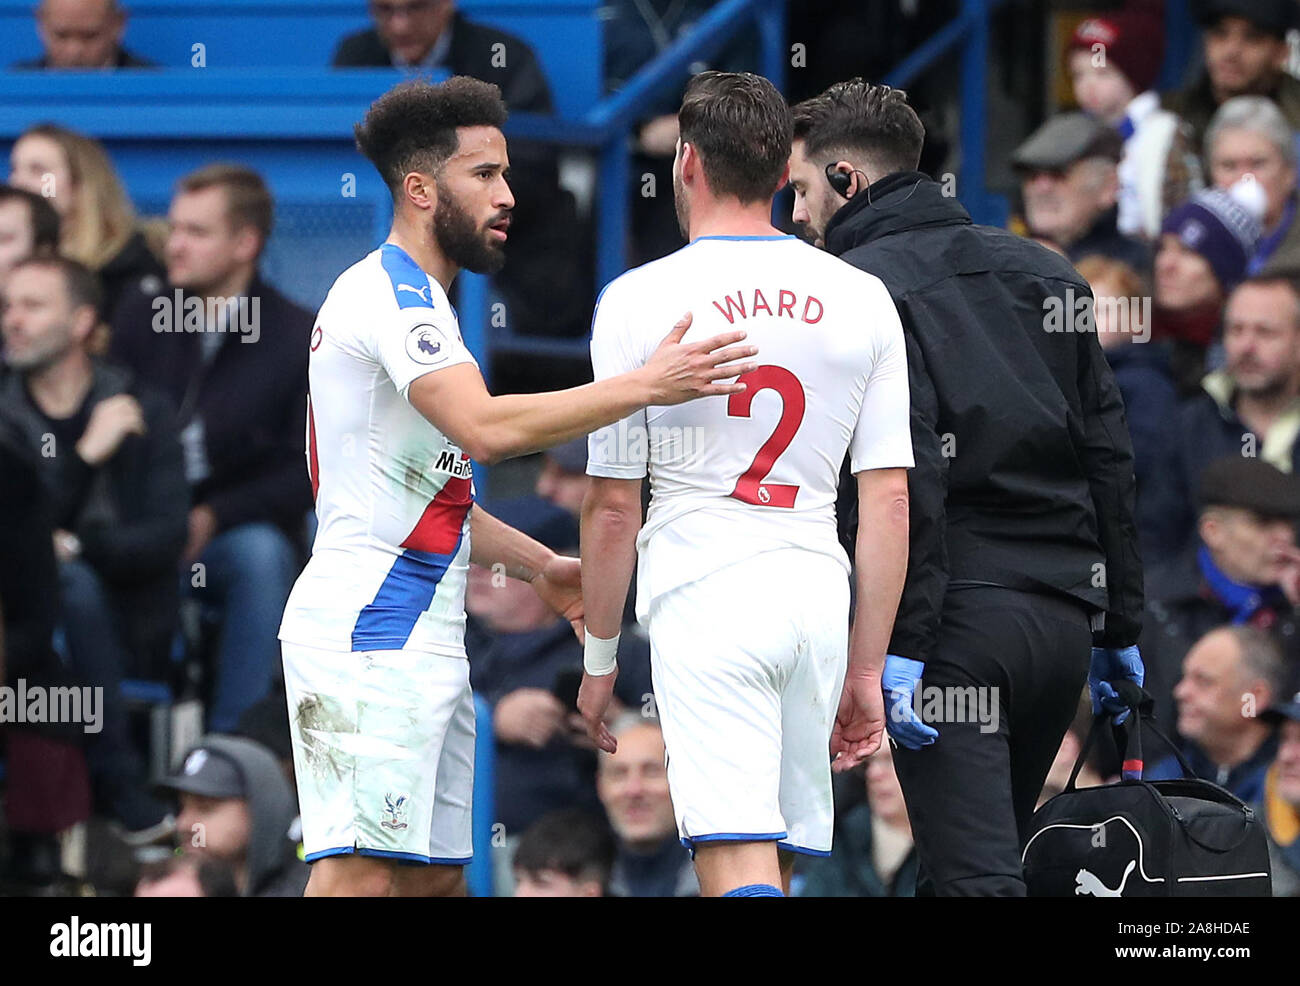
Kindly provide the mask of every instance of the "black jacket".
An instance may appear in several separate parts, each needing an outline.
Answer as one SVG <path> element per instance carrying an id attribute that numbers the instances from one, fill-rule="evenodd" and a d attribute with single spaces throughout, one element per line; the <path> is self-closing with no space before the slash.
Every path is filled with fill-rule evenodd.
<path id="1" fill-rule="evenodd" d="M 100 312 L 102 320 L 110 324 L 114 313 L 125 296 L 133 290 L 152 295 L 161 290 L 166 278 L 165 269 L 150 249 L 142 233 L 137 230 L 114 256 L 98 270 L 102 293 Z"/>
<path id="2" fill-rule="evenodd" d="M 157 63 L 139 57 L 119 46 L 112 68 L 157 68 Z M 22 61 L 13 64 L 11 68 L 17 70 L 46 70 L 50 68 L 47 56 L 43 56 L 38 59 Z"/>
<path id="3" fill-rule="evenodd" d="M 1094 636 L 1098 646 L 1135 644 L 1142 624 L 1142 574 L 1134 521 L 1135 482 L 1132 450 L 1119 392 L 1094 332 L 1047 331 L 1047 307 L 1058 300 L 1067 314 L 1091 292 L 1069 262 L 1033 242 L 999 229 L 973 225 L 966 210 L 925 175 L 914 172 L 888 175 L 851 200 L 831 219 L 826 231 L 827 250 L 882 279 L 896 302 L 908 343 L 915 467 L 909 474 L 911 532 L 908 572 L 889 653 L 924 661 L 931 654 L 949 580 L 980 580 L 1023 590 L 1066 594 L 1105 612 L 1105 627 Z"/>
<path id="4" fill-rule="evenodd" d="M 115 454 L 98 469 L 88 465 L 70 449 L 55 449 L 53 455 L 39 455 L 37 459 L 53 526 L 76 534 L 82 545 L 82 559 L 98 573 L 123 620 L 123 628 L 130 651 L 145 664 L 126 670 L 138 674 L 153 669 L 149 662 L 164 659 L 174 629 L 179 596 L 178 563 L 186 538 L 189 497 L 172 406 L 160 392 L 136 381 L 127 369 L 96 363 L 93 383 L 84 405 L 89 408 L 114 395 L 129 393 L 140 403 L 146 432 L 125 437 Z M 22 376 L 11 372 L 0 387 L 0 400 L 23 434 L 25 442 L 34 454 L 41 449 L 47 424 L 28 399 Z"/>
<path id="5" fill-rule="evenodd" d="M 59 590 L 49 505 L 41 484 L 39 454 L 30 444 L 18 419 L 4 402 L 0 402 L 0 635 L 0 683 L 12 685 L 20 678 L 44 678 L 60 664 L 51 645 L 57 619 Z M 0 381 L 6 383 L 13 373 L 0 368 Z"/>
<path id="6" fill-rule="evenodd" d="M 313 503 L 305 462 L 305 431 L 308 354 L 314 316 L 256 277 L 245 296 L 259 301 L 256 342 L 252 333 L 227 332 L 209 364 L 203 365 L 200 331 L 155 331 L 155 297 L 137 291 L 129 292 L 115 314 L 110 355 L 162 389 L 178 409 L 182 429 L 196 416 L 202 421 L 209 475 L 192 486 L 192 503 L 209 505 L 216 514 L 219 532 L 249 522 L 265 521 L 279 525 L 295 542 L 300 539 L 305 515 Z M 161 298 L 169 304 L 173 296 L 167 288 Z"/>

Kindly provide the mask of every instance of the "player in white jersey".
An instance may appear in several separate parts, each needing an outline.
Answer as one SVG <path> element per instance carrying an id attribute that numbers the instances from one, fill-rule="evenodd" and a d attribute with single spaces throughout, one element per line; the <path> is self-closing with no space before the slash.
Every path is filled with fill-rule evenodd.
<path id="1" fill-rule="evenodd" d="M 681 343 L 690 318 L 680 321 L 643 370 L 559 393 L 493 397 L 461 337 L 446 291 L 460 268 L 489 272 L 500 268 L 514 200 L 508 187 L 503 105 L 497 87 L 461 76 L 436 87 L 419 81 L 400 84 L 374 104 L 357 131 L 358 146 L 377 167 L 394 195 L 395 218 L 388 242 L 340 275 L 322 306 L 311 338 L 308 462 L 320 522 L 312 555 L 287 604 L 280 632 L 306 855 L 313 868 L 307 894 L 417 896 L 463 893 L 462 867 L 470 859 L 474 716 L 463 637 L 467 564 L 504 564 L 507 576 L 529 581 L 544 600 L 581 630 L 580 568 L 475 507 L 471 459 L 491 462 L 556 444 L 616 421 L 642 406 L 742 391 L 743 385 L 715 382 L 737 375 L 737 361 L 755 352 L 730 331 L 701 343 Z"/>
<path id="2" fill-rule="evenodd" d="M 754 75 L 707 72 L 693 77 L 682 104 L 674 181 L 677 210 L 688 247 L 612 281 L 597 303 L 591 354 L 598 381 L 646 364 L 655 344 L 642 325 L 678 305 L 695 312 L 694 333 L 744 325 L 761 352 L 759 368 L 742 375 L 747 391 L 672 408 L 652 406 L 590 436 L 588 471 L 594 478 L 582 512 L 582 558 L 587 627 L 585 670 L 579 705 L 594 740 L 609 753 L 617 746 L 602 722 L 615 676 L 619 613 L 637 553 L 637 611 L 650 632 L 654 692 L 667 750 L 668 777 L 682 842 L 691 848 L 704 895 L 781 896 L 795 853 L 829 854 L 833 819 L 830 770 L 854 767 L 878 747 L 885 723 L 879 676 L 903 581 L 908 531 L 906 469 L 912 465 L 907 367 L 900 318 L 882 283 L 771 227 L 771 198 L 785 181 L 792 123 L 785 103 L 770 82 Z M 858 481 L 860 512 L 854 619 L 850 643 L 849 562 L 837 539 L 834 508 L 839 472 L 847 452 Z M 648 470 L 653 494 L 645 527 L 641 527 L 640 486 Z"/>

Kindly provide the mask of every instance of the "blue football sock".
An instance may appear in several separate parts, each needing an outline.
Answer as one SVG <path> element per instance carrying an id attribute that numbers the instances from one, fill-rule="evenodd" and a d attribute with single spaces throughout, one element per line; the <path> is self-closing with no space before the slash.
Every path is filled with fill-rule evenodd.
<path id="1" fill-rule="evenodd" d="M 784 897 L 783 892 L 777 887 L 766 884 L 750 884 L 730 890 L 721 896 L 726 897 Z"/>

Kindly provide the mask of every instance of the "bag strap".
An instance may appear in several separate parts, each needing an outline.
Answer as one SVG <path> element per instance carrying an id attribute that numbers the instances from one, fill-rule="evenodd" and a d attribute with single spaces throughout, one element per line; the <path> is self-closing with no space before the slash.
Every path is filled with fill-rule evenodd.
<path id="1" fill-rule="evenodd" d="M 1116 729 L 1124 738 L 1116 744 L 1123 749 L 1122 777 L 1127 780 L 1140 779 L 1145 765 L 1141 747 L 1141 733 L 1143 724 L 1170 749 L 1182 769 L 1184 778 L 1195 778 L 1195 774 L 1181 752 L 1169 737 L 1156 725 L 1152 712 L 1154 701 L 1151 695 L 1132 682 L 1122 681 L 1113 684 L 1119 696 L 1132 710 L 1126 724 Z M 1098 731 L 1111 717 L 1111 713 L 1104 712 L 1095 715 L 1063 791 L 1072 792 L 1076 790 L 1077 778 L 1092 748 Z"/>
<path id="2" fill-rule="evenodd" d="M 1140 780 L 1145 766 L 1141 748 L 1141 732 L 1144 725 L 1171 751 L 1181 768 L 1183 778 L 1195 779 L 1196 775 L 1175 743 L 1156 723 L 1153 713 L 1154 701 L 1151 695 L 1131 681 L 1121 681 L 1112 684 L 1118 695 L 1133 710 L 1127 723 L 1120 727 L 1125 736 L 1125 750 L 1122 774 L 1124 779 Z"/>
<path id="3" fill-rule="evenodd" d="M 1091 726 L 1074 764 L 1063 792 L 1072 792 L 1076 790 L 1076 781 L 1082 767 L 1090 752 L 1098 730 L 1110 715 L 1104 712 L 1094 716 Z"/>

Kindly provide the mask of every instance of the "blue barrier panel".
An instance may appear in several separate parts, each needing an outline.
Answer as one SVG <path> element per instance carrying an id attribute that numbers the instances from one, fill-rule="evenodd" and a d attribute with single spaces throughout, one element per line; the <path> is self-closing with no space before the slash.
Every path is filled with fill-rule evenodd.
<path id="1" fill-rule="evenodd" d="M 192 68 L 200 53 L 207 69 L 258 67 L 327 67 L 340 38 L 372 26 L 364 0 L 192 0 L 182 5 L 166 0 L 125 0 L 130 15 L 124 44 L 132 53 L 164 66 Z M 511 33 L 528 42 L 541 61 L 560 115 L 577 118 L 601 98 L 603 74 L 598 13 L 602 0 L 460 0 L 458 7 L 466 17 Z M 32 13 L 36 0 L 0 0 L 0 35 L 6 39 L 1 68 L 13 62 L 38 58 L 42 53 Z"/>
<path id="2" fill-rule="evenodd" d="M 473 860 L 466 868 L 466 879 L 470 894 L 475 897 L 493 897 L 493 850 L 492 843 L 495 814 L 494 784 L 495 780 L 495 742 L 492 727 L 492 709 L 484 698 L 475 695 L 476 729 L 473 799 L 472 803 L 473 845 Z"/>

